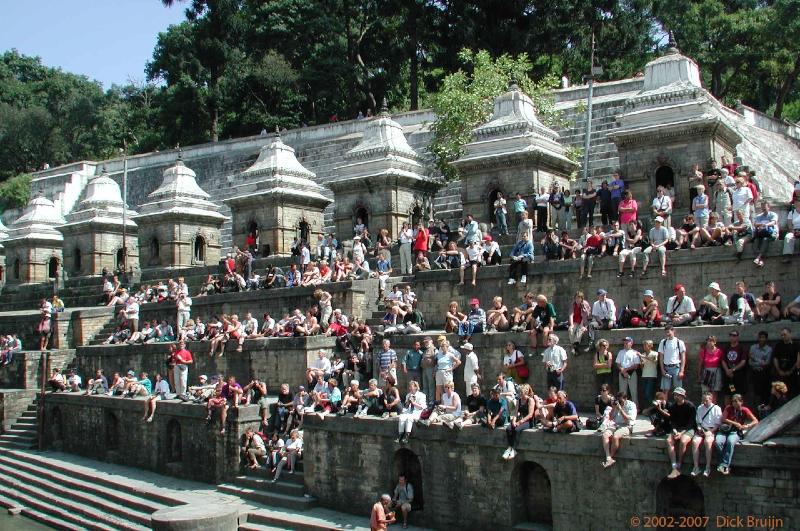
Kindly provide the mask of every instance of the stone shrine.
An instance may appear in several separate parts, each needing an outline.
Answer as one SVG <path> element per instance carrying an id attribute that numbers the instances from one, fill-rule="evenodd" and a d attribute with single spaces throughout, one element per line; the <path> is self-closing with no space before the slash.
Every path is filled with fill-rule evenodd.
<path id="1" fill-rule="evenodd" d="M 683 55 L 673 46 L 665 55 L 646 64 L 643 89 L 625 102 L 624 112 L 617 119 L 620 127 L 609 135 L 617 147 L 622 175 L 628 187 L 641 204 L 649 204 L 660 185 L 675 187 L 675 211 L 689 210 L 689 176 L 693 163 L 701 164 L 701 169 L 710 168 L 725 155 L 731 161 L 742 138 L 723 113 L 721 103 L 702 87 L 698 65 L 691 59 Z M 641 209 L 642 214 L 649 215 L 649 209 Z"/>
<path id="2" fill-rule="evenodd" d="M 270 143 L 262 147 L 256 162 L 237 177 L 238 184 L 234 189 L 233 196 L 224 202 L 232 209 L 232 237 L 234 245 L 244 247 L 249 234 L 256 239 L 259 253 L 263 255 L 289 255 L 295 237 L 314 242 L 316 235 L 323 233 L 323 210 L 332 201 L 324 196 L 322 187 L 315 182 L 315 174 L 306 169 L 296 158 L 294 149 L 282 142 L 277 131 Z"/>
<path id="3" fill-rule="evenodd" d="M 527 196 L 543 187 L 549 190 L 553 184 L 567 186 L 571 175 L 578 165 L 565 156 L 565 149 L 558 141 L 559 135 L 538 121 L 533 102 L 516 84 L 511 83 L 507 91 L 495 99 L 493 112 L 490 121 L 472 130 L 472 141 L 464 146 L 465 153 L 451 164 L 457 168 L 461 177 L 461 199 L 464 215 L 473 214 L 476 219 L 495 221 L 493 205 L 499 191 L 508 199 L 517 191 Z"/>
<path id="4" fill-rule="evenodd" d="M 180 156 L 175 164 L 164 171 L 162 184 L 148 196 L 148 200 L 140 208 L 140 213 L 133 218 L 139 227 L 140 262 L 143 268 L 152 267 L 168 267 L 179 268 L 217 263 L 220 258 L 220 227 L 227 218 L 219 212 L 219 206 L 209 200 L 209 195 L 197 185 L 195 172 L 186 166 Z"/>
<path id="5" fill-rule="evenodd" d="M 114 271 L 124 267 L 128 271 L 139 270 L 138 227 L 131 217 L 137 215 L 136 211 L 127 210 L 127 219 L 123 219 L 124 205 L 118 184 L 104 170 L 101 175 L 90 181 L 86 188 L 85 197 L 74 211 L 66 216 L 67 223 L 57 228 L 64 236 L 64 267 L 71 276 L 100 275 L 104 269 Z M 127 261 L 123 260 L 124 248 L 127 248 Z M 125 241 L 123 244 L 123 223 L 125 228 Z"/>
<path id="6" fill-rule="evenodd" d="M 414 223 L 432 217 L 432 199 L 442 184 L 439 180 L 428 177 L 420 156 L 409 144 L 400 125 L 390 117 L 385 100 L 380 114 L 368 125 L 360 143 L 345 154 L 345 164 L 337 168 L 337 176 L 326 184 L 334 191 L 334 225 L 336 233 L 345 239 L 353 237 L 353 228 L 359 218 L 373 233 L 382 228 L 388 229 L 390 238 L 396 239 L 404 222 Z"/>
<path id="7" fill-rule="evenodd" d="M 7 283 L 12 284 L 41 283 L 58 277 L 62 258 L 63 236 L 55 227 L 65 224 L 65 220 L 58 211 L 53 202 L 39 194 L 30 200 L 23 213 L 11 226 L 7 238 L 4 242 L 7 263 L 12 267 Z"/>

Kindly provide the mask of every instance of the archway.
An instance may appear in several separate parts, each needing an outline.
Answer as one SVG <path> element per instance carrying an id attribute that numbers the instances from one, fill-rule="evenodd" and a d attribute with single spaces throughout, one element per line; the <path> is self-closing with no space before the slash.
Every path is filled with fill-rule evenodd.
<path id="1" fill-rule="evenodd" d="M 59 264 L 59 259 L 56 257 L 51 257 L 48 262 L 48 278 L 58 278 Z"/>
<path id="2" fill-rule="evenodd" d="M 668 166 L 663 165 L 656 169 L 655 176 L 655 180 L 656 188 L 660 186 L 666 188 L 670 188 L 674 189 L 675 182 L 674 177 L 674 172 L 672 168 Z"/>
<path id="3" fill-rule="evenodd" d="M 410 221 L 412 228 L 416 227 L 419 222 L 423 220 L 423 213 L 421 205 L 415 205 L 412 210 L 410 217 Z"/>
<path id="4" fill-rule="evenodd" d="M 13 265 L 13 269 L 12 271 L 14 280 L 19 280 L 20 278 L 20 261 L 18 258 L 14 260 Z"/>
<path id="5" fill-rule="evenodd" d="M 74 252 L 73 251 L 74 270 L 76 273 L 80 273 L 82 269 L 82 254 L 80 248 L 75 247 Z"/>
<path id="6" fill-rule="evenodd" d="M 195 263 L 204 263 L 205 259 L 206 241 L 204 237 L 200 235 L 197 235 L 194 241 L 193 250 L 193 258 Z"/>
<path id="7" fill-rule="evenodd" d="M 180 423 L 175 419 L 171 419 L 167 426 L 167 462 L 170 463 L 182 462 L 182 433 Z"/>
<path id="8" fill-rule="evenodd" d="M 705 515 L 703 491 L 691 477 L 683 475 L 673 479 L 662 478 L 657 488 L 656 499 L 656 514 L 675 518 L 686 517 L 701 517 Z"/>
<path id="9" fill-rule="evenodd" d="M 125 262 L 125 248 L 121 248 L 117 250 L 115 259 L 116 269 L 119 270 L 124 270 Z"/>
<path id="10" fill-rule="evenodd" d="M 300 240 L 309 244 L 310 240 L 310 230 L 311 226 L 310 225 L 305 218 L 302 218 L 298 225 L 298 229 L 300 234 Z"/>
<path id="11" fill-rule="evenodd" d="M 396 485 L 398 476 L 404 475 L 408 484 L 413 487 L 414 496 L 412 504 L 412 509 L 416 511 L 422 510 L 424 506 L 423 484 L 422 477 L 422 467 L 418 456 L 410 450 L 406 449 L 400 449 L 394 453 L 394 473 L 392 479 L 392 484 L 388 486 L 389 492 L 393 492 Z"/>
<path id="12" fill-rule="evenodd" d="M 514 506 L 518 507 L 518 512 L 515 516 L 515 521 L 552 525 L 552 496 L 550 479 L 545 469 L 536 462 L 526 461 L 519 466 L 517 479 L 518 483 L 514 490 L 516 498 Z"/>
<path id="13" fill-rule="evenodd" d="M 105 449 L 113 451 L 119 449 L 119 422 L 116 416 L 108 410 L 105 415 Z"/>
<path id="14" fill-rule="evenodd" d="M 491 224 L 496 225 L 497 221 L 495 213 L 494 202 L 497 200 L 501 190 L 493 189 L 489 194 L 487 200 L 488 214 L 488 218 Z"/>
<path id="15" fill-rule="evenodd" d="M 157 265 L 159 261 L 160 255 L 160 245 L 159 240 L 155 237 L 153 237 L 150 242 L 149 249 L 150 259 L 149 261 L 150 265 Z"/>

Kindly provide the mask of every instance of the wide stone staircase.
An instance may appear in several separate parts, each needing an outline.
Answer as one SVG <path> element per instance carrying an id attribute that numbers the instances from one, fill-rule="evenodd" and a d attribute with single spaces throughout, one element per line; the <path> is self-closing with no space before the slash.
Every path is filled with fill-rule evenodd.
<path id="1" fill-rule="evenodd" d="M 77 530 L 150 530 L 150 515 L 158 509 L 181 504 L 181 502 L 160 494 L 155 489 L 146 491 L 129 488 L 79 468 L 29 452 L 6 450 L 0 450 L 0 505 L 8 508 L 19 507 L 23 515 L 56 529 Z"/>
<path id="2" fill-rule="evenodd" d="M 292 473 L 284 469 L 280 479 L 276 482 L 272 482 L 272 476 L 266 468 L 247 469 L 244 475 L 236 477 L 232 483 L 227 483 L 216 486 L 219 491 L 272 507 L 282 508 L 294 511 L 306 511 L 317 506 L 317 499 L 305 494 L 303 466 L 302 461 L 297 463 L 296 470 Z"/>
<path id="3" fill-rule="evenodd" d="M 38 412 L 37 399 L 32 402 L 24 412 L 11 424 L 10 428 L 6 429 L 0 437 L 0 448 L 11 449 L 28 449 L 32 448 L 37 444 L 38 438 Z"/>

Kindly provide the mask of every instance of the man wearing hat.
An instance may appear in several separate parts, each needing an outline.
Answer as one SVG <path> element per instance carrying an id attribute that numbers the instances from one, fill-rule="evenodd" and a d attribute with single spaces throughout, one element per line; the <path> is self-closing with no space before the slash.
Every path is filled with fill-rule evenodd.
<path id="1" fill-rule="evenodd" d="M 464 368 L 465 396 L 467 396 L 471 393 L 473 385 L 479 384 L 480 375 L 478 358 L 473 349 L 473 344 L 466 342 L 461 345 L 461 349 L 465 354 Z"/>
<path id="2" fill-rule="evenodd" d="M 674 402 L 668 406 L 666 415 L 669 419 L 672 430 L 667 436 L 667 446 L 672 469 L 667 478 L 674 479 L 681 475 L 681 466 L 687 449 L 695 433 L 696 411 L 695 405 L 686 399 L 686 391 L 681 387 L 676 387 L 673 392 Z M 676 452 L 676 444 L 678 447 Z"/>
<path id="3" fill-rule="evenodd" d="M 641 276 L 645 276 L 649 265 L 651 253 L 655 252 L 658 256 L 661 269 L 661 275 L 666 277 L 666 245 L 669 240 L 669 230 L 662 225 L 664 220 L 660 215 L 654 218 L 654 227 L 651 228 L 648 235 L 650 244 L 644 251 L 644 261 Z"/>
<path id="4" fill-rule="evenodd" d="M 597 300 L 593 303 L 591 315 L 590 330 L 600 329 L 605 330 L 613 329 L 616 324 L 616 309 L 614 301 L 608 297 L 607 291 L 601 288 L 597 290 Z M 594 334 L 589 335 L 594 339 Z"/>
<path id="5" fill-rule="evenodd" d="M 666 306 L 664 320 L 670 323 L 674 326 L 682 326 L 690 324 L 697 316 L 697 312 L 693 300 L 687 296 L 683 284 L 675 284 L 674 289 L 675 295 L 669 298 Z"/>
<path id="6" fill-rule="evenodd" d="M 470 309 L 464 319 L 459 325 L 459 329 L 458 334 L 463 341 L 468 341 L 474 333 L 483 333 L 486 326 L 486 312 L 479 306 L 480 302 L 478 298 L 472 298 L 470 302 Z"/>
<path id="7" fill-rule="evenodd" d="M 617 354 L 616 360 L 619 376 L 619 380 L 618 391 L 626 394 L 632 402 L 638 403 L 638 376 L 637 371 L 641 364 L 641 360 L 639 352 L 633 349 L 633 338 L 629 336 L 624 338 L 623 347 Z"/>
<path id="8" fill-rule="evenodd" d="M 655 217 L 661 217 L 666 228 L 670 227 L 670 217 L 673 209 L 672 200 L 666 193 L 663 186 L 658 186 L 657 191 L 657 195 L 650 206 Z"/>
<path id="9" fill-rule="evenodd" d="M 723 316 L 728 315 L 728 300 L 726 295 L 721 290 L 720 285 L 716 282 L 711 282 L 708 286 L 709 293 L 704 297 L 700 304 L 698 315 L 702 321 L 714 324 L 723 324 Z"/>
<path id="10" fill-rule="evenodd" d="M 501 262 L 501 252 L 499 244 L 494 240 L 490 234 L 485 234 L 483 238 L 484 241 L 483 246 L 483 256 L 485 265 L 499 265 Z"/>

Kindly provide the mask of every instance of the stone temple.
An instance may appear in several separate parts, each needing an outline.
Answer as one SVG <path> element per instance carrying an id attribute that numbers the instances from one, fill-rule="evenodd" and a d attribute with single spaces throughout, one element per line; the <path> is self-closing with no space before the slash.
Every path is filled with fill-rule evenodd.
<path id="1" fill-rule="evenodd" d="M 117 269 L 125 247 L 130 290 L 183 276 L 193 299 L 191 317 L 206 320 L 216 315 L 280 316 L 312 305 L 314 286 L 199 295 L 208 276 L 220 274 L 219 259 L 256 237 L 255 270 L 262 274 L 268 265 L 289 267 L 292 241 L 334 232 L 350 250 L 354 222 L 360 217 L 373 233 L 385 227 L 394 241 L 403 222 L 443 218 L 454 229 L 467 212 L 487 224 L 496 193 L 530 195 L 551 183 L 583 188 L 568 151 L 584 143 L 586 85 L 554 91 L 554 99 L 565 120 L 558 128 L 543 125 L 530 98 L 513 83 L 494 102 L 491 117 L 474 129 L 461 157 L 453 163 L 462 179 L 446 183 L 434 172 L 427 149 L 435 116 L 428 110 L 354 120 L 110 160 L 77 162 L 35 173 L 29 205 L 3 214 L 0 238 L 5 257 L 0 298 L 0 333 L 18 332 L 25 348 L 1 368 L 0 505 L 17 507 L 48 525 L 75 528 L 146 528 L 155 522 L 204 514 L 222 529 L 308 529 L 363 528 L 379 493 L 393 491 L 397 476 L 404 473 L 415 490 L 410 525 L 438 529 L 628 529 L 680 525 L 710 529 L 735 527 L 738 518 L 755 528 L 800 528 L 800 398 L 795 398 L 750 430 L 736 449 L 731 475 L 691 476 L 691 455 L 687 455 L 681 477 L 670 481 L 664 439 L 643 436 L 650 422 L 640 415 L 632 437 L 624 439 L 615 467 L 603 469 L 600 437 L 590 429 L 567 435 L 528 430 L 520 433 L 516 459 L 504 461 L 505 431 L 471 427 L 453 431 L 443 425 L 415 426 L 408 444 L 398 445 L 396 419 L 305 418 L 304 458 L 295 473 L 273 484 L 265 470 L 245 470 L 239 447 L 246 428 L 260 429 L 259 408 L 252 404 L 229 410 L 224 435 L 216 418 L 207 425 L 205 405 L 161 400 L 152 422 L 142 422 L 143 399 L 38 391 L 53 369 L 76 369 L 86 382 L 100 368 L 108 375 L 132 369 L 166 375 L 165 357 L 171 344 L 108 345 L 121 306 L 100 306 L 102 269 Z M 703 88 L 697 63 L 674 50 L 645 65 L 643 77 L 595 84 L 588 176 L 597 185 L 618 169 L 641 206 L 649 204 L 658 185 L 672 185 L 676 195 L 675 219 L 687 211 L 692 165 L 711 170 L 725 156 L 757 173 L 762 193 L 785 222 L 788 202 L 800 171 L 800 131 L 795 124 L 775 120 L 745 106 L 726 107 Z M 477 286 L 459 286 L 457 271 L 437 270 L 390 276 L 388 286 L 411 286 L 428 326 L 421 334 L 389 335 L 393 348 L 402 354 L 425 335 L 441 335 L 444 311 L 452 300 L 465 308 L 476 297 L 485 309 L 496 295 L 512 308 L 529 292 L 546 294 L 563 322 L 577 290 L 592 300 L 597 289 L 606 289 L 620 307 L 639 304 L 646 288 L 664 302 L 679 282 L 698 301 L 715 281 L 730 295 L 741 280 L 755 293 L 770 279 L 778 283 L 785 302 L 797 296 L 800 277 L 796 253 L 781 259 L 781 243 L 773 243 L 761 268 L 754 267 L 751 248 L 740 262 L 729 247 L 670 251 L 666 276 L 618 278 L 616 259 L 598 259 L 591 279 L 579 277 L 577 261 L 544 261 L 538 243 L 526 284 L 508 285 L 508 263 L 479 268 Z M 209 343 L 191 341 L 190 383 L 202 375 L 233 375 L 242 383 L 261 378 L 272 404 L 283 382 L 297 390 L 319 350 L 337 351 L 336 337 L 316 336 L 247 339 L 238 353 L 232 345 L 221 358 L 209 356 Z M 688 352 L 684 384 L 690 401 L 701 401 L 697 352 L 710 334 L 724 342 L 735 329 L 746 348 L 765 330 L 773 345 L 785 325 L 797 339 L 798 323 L 785 321 L 754 325 L 726 324 L 679 328 Z M 333 307 L 372 326 L 376 334 L 368 376 L 376 376 L 385 307 L 377 298 L 378 279 L 325 283 Z M 545 395 L 546 373 L 526 333 L 505 332 L 472 337 L 482 374 L 481 391 L 486 394 L 504 369 L 501 355 L 508 340 L 526 351 L 531 384 L 538 395 Z M 592 354 L 586 338 L 569 358 L 565 387 L 582 416 L 592 415 L 598 388 Z M 52 351 L 37 351 L 40 300 L 56 291 L 67 308 L 52 317 Z M 616 353 L 629 335 L 637 345 L 664 337 L 662 329 L 639 327 L 603 332 Z M 139 322 L 177 319 L 174 300 L 141 304 Z M 86 459 L 96 468 L 154 473 L 147 482 L 129 482 L 90 472 Z M 457 390 L 463 393 L 464 374 L 462 365 L 453 373 Z M 747 406 L 756 407 L 754 388 L 742 389 Z M 406 389 L 410 375 L 398 372 L 398 388 Z M 80 455 L 80 467 L 58 460 Z M 119 192 L 127 166 L 127 198 Z M 206 482 L 206 490 L 177 480 Z M 566 332 L 556 331 L 562 345 L 570 343 Z M 640 216 L 649 225 L 649 209 L 640 208 Z M 34 442 L 46 452 L 29 451 Z"/>

